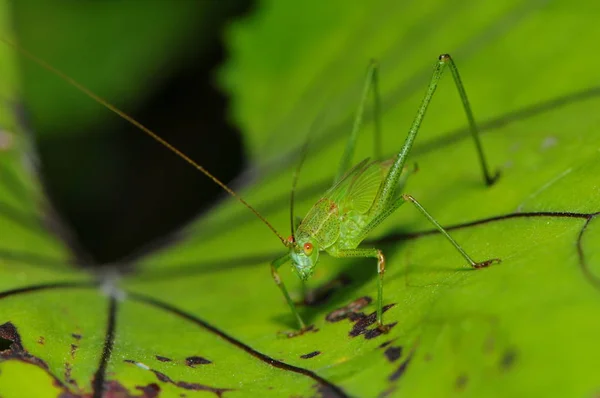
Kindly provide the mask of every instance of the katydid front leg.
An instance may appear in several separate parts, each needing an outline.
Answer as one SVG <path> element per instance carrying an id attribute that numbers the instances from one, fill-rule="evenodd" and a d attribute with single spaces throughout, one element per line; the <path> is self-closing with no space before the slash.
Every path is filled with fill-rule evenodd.
<path id="1" fill-rule="evenodd" d="M 297 321 L 300 328 L 300 333 L 307 329 L 305 324 L 298 312 L 295 305 L 288 292 L 278 272 L 279 268 L 290 260 L 290 253 L 286 253 L 286 254 L 278 258 L 271 263 L 271 270 L 272 276 L 275 282 L 280 289 L 286 300 L 293 314 Z"/>

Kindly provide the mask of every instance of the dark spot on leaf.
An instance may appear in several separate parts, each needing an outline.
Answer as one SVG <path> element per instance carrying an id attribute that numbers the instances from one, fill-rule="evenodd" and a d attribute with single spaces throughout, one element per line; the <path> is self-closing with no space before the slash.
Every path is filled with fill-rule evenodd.
<path id="1" fill-rule="evenodd" d="M 211 392 L 215 394 L 219 397 L 221 397 L 223 393 L 228 391 L 232 391 L 232 389 L 222 388 L 215 388 L 200 384 L 196 383 L 191 383 L 180 381 L 175 383 L 176 386 L 183 388 L 187 390 L 202 391 L 206 391 Z"/>
<path id="2" fill-rule="evenodd" d="M 151 369 L 151 370 L 156 376 L 160 381 L 168 383 L 172 383 L 174 384 L 173 380 L 172 380 L 165 374 L 161 372 Z"/>
<path id="3" fill-rule="evenodd" d="M 314 351 L 307 354 L 301 355 L 300 358 L 305 359 L 309 359 L 314 357 L 322 353 L 319 351 Z"/>
<path id="4" fill-rule="evenodd" d="M 155 355 L 156 359 L 162 362 L 170 362 L 173 361 L 169 358 L 163 356 Z"/>
<path id="5" fill-rule="evenodd" d="M 65 373 L 64 375 L 66 383 L 70 384 L 77 387 L 77 383 L 75 379 L 71 378 L 72 367 L 70 363 L 69 362 L 65 362 Z"/>
<path id="6" fill-rule="evenodd" d="M 433 358 L 432 354 L 430 353 L 426 353 L 424 356 L 424 360 L 427 361 L 427 362 L 432 360 Z"/>
<path id="7" fill-rule="evenodd" d="M 191 367 L 194 367 L 194 365 L 200 365 L 209 364 L 213 362 L 205 358 L 198 356 L 191 356 L 187 358 L 186 359 L 186 364 Z"/>
<path id="8" fill-rule="evenodd" d="M 11 322 L 7 322 L 7 323 L 0 325 L 0 351 L 12 350 L 21 351 L 23 350 L 20 337 L 15 326 Z"/>
<path id="9" fill-rule="evenodd" d="M 503 355 L 501 360 L 500 365 L 503 370 L 509 370 L 513 365 L 516 358 L 516 353 L 514 350 L 510 349 L 506 351 L 505 351 L 504 355 Z"/>
<path id="10" fill-rule="evenodd" d="M 152 383 L 146 386 L 136 386 L 135 388 L 143 393 L 143 397 L 146 398 L 155 398 L 159 397 L 160 388 L 156 383 Z"/>
<path id="11" fill-rule="evenodd" d="M 142 395 L 137 394 L 133 394 L 125 387 L 117 381 L 113 380 L 109 381 L 106 381 L 104 385 L 104 391 L 102 396 L 106 398 L 159 398 L 160 388 L 156 383 L 152 383 L 146 386 L 136 386 L 135 389 L 142 392 Z M 67 395 L 68 396 L 61 395 L 60 398 L 87 398 L 88 395 L 83 396 Z"/>
<path id="12" fill-rule="evenodd" d="M 468 380 L 468 378 L 466 374 L 461 374 L 456 380 L 456 389 L 458 390 L 462 390 L 466 387 Z"/>
<path id="13" fill-rule="evenodd" d="M 222 397 L 223 393 L 229 391 L 233 391 L 233 389 L 227 388 L 218 388 L 200 384 L 198 383 L 192 383 L 184 381 L 174 381 L 166 374 L 150 368 L 145 368 L 155 374 L 158 380 L 165 383 L 169 383 L 186 390 L 201 391 L 205 391 L 210 392 L 214 394 L 218 397 Z M 129 359 L 125 359 L 124 362 L 133 364 L 141 368 L 140 364 L 137 362 Z M 189 357 L 192 358 L 202 358 L 200 357 Z"/>
<path id="14" fill-rule="evenodd" d="M 384 325 L 385 329 L 385 331 L 377 327 L 372 329 L 368 330 L 364 335 L 366 339 L 371 339 L 380 336 L 381 334 L 389 332 L 390 329 L 395 326 L 397 322 L 395 322 L 388 324 Z"/>
<path id="15" fill-rule="evenodd" d="M 349 336 L 354 337 L 364 334 L 366 339 L 371 339 L 379 336 L 384 333 L 378 328 L 370 329 L 368 328 L 376 323 L 377 315 L 376 311 L 368 315 L 363 314 L 365 313 L 355 313 L 354 317 L 351 320 L 356 322 L 352 328 L 349 333 Z M 394 306 L 394 304 L 390 304 L 383 307 L 383 312 L 385 312 L 389 309 Z M 396 323 L 384 325 L 387 329 L 394 327 Z"/>
<path id="16" fill-rule="evenodd" d="M 74 344 L 71 344 L 70 349 L 70 353 L 72 358 L 75 359 L 76 354 L 78 349 L 78 345 Z"/>
<path id="17" fill-rule="evenodd" d="M 401 357 L 402 353 L 402 348 L 401 346 L 397 346 L 395 347 L 390 347 L 385 350 L 384 354 L 389 361 L 393 362 L 397 360 Z"/>
<path id="18" fill-rule="evenodd" d="M 70 335 L 77 340 L 79 340 L 83 337 L 82 336 L 81 334 L 73 333 Z"/>
<path id="19" fill-rule="evenodd" d="M 405 359 L 393 373 L 388 377 L 389 381 L 395 381 L 399 379 L 405 372 L 412 359 L 413 355 L 412 351 L 409 356 Z"/>
<path id="20" fill-rule="evenodd" d="M 394 340 L 389 340 L 379 345 L 379 348 L 384 348 L 391 344 Z"/>
<path id="21" fill-rule="evenodd" d="M 339 398 L 340 396 L 339 392 L 334 389 L 330 386 L 322 384 L 317 384 L 313 387 L 315 387 L 317 393 L 317 397 L 324 398 Z"/>
<path id="22" fill-rule="evenodd" d="M 37 341 L 38 344 L 43 345 L 45 344 L 45 338 L 44 336 L 40 336 Z M 0 351 L 2 351 L 1 344 L 0 342 Z"/>
<path id="23" fill-rule="evenodd" d="M 337 309 L 328 314 L 325 319 L 329 322 L 337 322 L 347 318 L 352 314 L 356 314 L 363 308 L 371 303 L 372 299 L 367 296 L 357 299 L 345 306 Z"/>
<path id="24" fill-rule="evenodd" d="M 71 379 L 71 374 L 72 368 L 70 363 L 69 362 L 65 362 L 65 367 L 64 378 L 67 383 L 71 384 L 75 384 L 74 380 Z"/>
<path id="25" fill-rule="evenodd" d="M 312 290 L 308 291 L 304 299 L 303 304 L 309 306 L 318 306 L 323 304 L 327 302 L 336 290 L 342 287 L 346 286 L 351 283 L 350 278 L 344 274 L 340 274 L 339 276 Z"/>
<path id="26" fill-rule="evenodd" d="M 0 325 L 0 363 L 4 360 L 17 360 L 34 365 L 46 371 L 53 381 L 53 385 L 63 389 L 59 395 L 60 398 L 81 398 L 81 396 L 70 392 L 66 384 L 55 375 L 49 371 L 48 365 L 41 359 L 30 354 L 24 347 L 19 333 L 15 325 L 10 322 Z M 75 385 L 75 381 L 71 379 L 71 363 L 65 362 L 65 382 Z"/>
<path id="27" fill-rule="evenodd" d="M 48 367 L 44 361 L 32 355 L 24 349 L 21 339 L 16 327 L 10 321 L 1 325 L 0 326 L 0 359 L 17 359 L 40 367 L 47 371 Z"/>
<path id="28" fill-rule="evenodd" d="M 378 397 L 380 398 L 384 398 L 389 396 L 395 391 L 397 387 L 396 385 L 392 385 L 387 389 L 380 393 Z"/>

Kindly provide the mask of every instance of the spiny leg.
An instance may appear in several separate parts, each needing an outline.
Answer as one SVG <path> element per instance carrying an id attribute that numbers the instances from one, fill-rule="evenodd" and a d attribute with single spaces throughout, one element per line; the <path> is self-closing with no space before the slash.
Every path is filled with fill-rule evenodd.
<path id="1" fill-rule="evenodd" d="M 332 256 L 340 258 L 356 257 L 369 258 L 377 258 L 378 286 L 378 293 L 376 306 L 377 316 L 377 326 L 383 331 L 387 331 L 382 321 L 383 311 L 383 279 L 385 271 L 385 258 L 381 250 L 373 248 L 355 248 L 357 249 L 333 250 L 328 251 Z"/>
<path id="2" fill-rule="evenodd" d="M 353 127 L 344 152 L 342 156 L 334 182 L 337 182 L 344 174 L 350 168 L 359 131 L 362 125 L 363 117 L 367 99 L 370 91 L 373 91 L 374 106 L 373 110 L 374 128 L 375 132 L 374 137 L 375 158 L 380 159 L 381 155 L 381 133 L 380 110 L 380 100 L 378 84 L 378 65 L 376 61 L 372 59 L 367 71 L 367 76 L 364 84 L 358 109 L 353 123 Z"/>
<path id="3" fill-rule="evenodd" d="M 495 263 L 498 263 L 502 260 L 498 259 L 492 259 L 481 262 L 475 262 L 462 248 L 448 233 L 421 205 L 415 198 L 407 194 L 403 194 L 400 199 L 403 201 L 408 201 L 414 204 L 417 209 L 425 216 L 460 253 L 471 266 L 476 269 L 483 268 Z"/>
<path id="4" fill-rule="evenodd" d="M 447 62 L 460 96 L 463 107 L 469 123 L 469 128 L 475 144 L 484 179 L 487 185 L 491 185 L 499 178 L 500 174 L 498 169 L 493 176 L 490 175 L 484 153 L 480 138 L 480 134 L 472 112 L 470 104 L 456 65 L 454 61 L 449 54 L 445 54 L 442 56 L 447 57 Z"/>
<path id="5" fill-rule="evenodd" d="M 307 329 L 305 324 L 299 314 L 294 303 L 291 298 L 277 270 L 284 264 L 290 260 L 290 255 L 291 254 L 287 253 L 279 258 L 275 260 L 271 263 L 271 270 L 272 276 L 275 282 L 280 289 L 286 300 L 290 308 L 292 313 L 296 319 L 300 327 L 301 332 Z"/>
<path id="6" fill-rule="evenodd" d="M 485 183 L 490 185 L 494 182 L 498 175 L 491 177 L 488 172 L 483 151 L 480 143 L 478 130 L 474 120 L 457 68 L 449 54 L 442 54 L 439 57 L 425 95 L 415 117 L 403 146 L 394 159 L 394 163 L 388 172 L 382 188 L 383 194 L 377 200 L 372 210 L 376 213 L 384 210 L 389 204 L 390 197 L 394 197 L 394 192 L 406 161 L 422 122 L 427 109 L 431 101 L 446 66 L 449 65 L 462 100 L 476 145 L 484 174 Z"/>

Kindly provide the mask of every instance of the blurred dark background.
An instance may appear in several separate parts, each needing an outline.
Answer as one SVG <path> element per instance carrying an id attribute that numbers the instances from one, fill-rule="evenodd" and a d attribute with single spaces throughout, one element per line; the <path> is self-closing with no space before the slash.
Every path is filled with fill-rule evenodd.
<path id="1" fill-rule="evenodd" d="M 223 1 L 139 2 L 135 1 L 103 2 L 70 1 L 32 7 L 27 3 L 14 3 L 14 28 L 21 45 L 105 98 L 156 132 L 226 182 L 232 180 L 244 166 L 243 144 L 238 131 L 227 120 L 227 98 L 216 88 L 214 72 L 227 58 L 223 32 L 229 23 L 252 13 L 253 1 Z M 29 129 L 35 133 L 44 183 L 55 209 L 73 233 L 73 246 L 80 262 L 95 265 L 113 262 L 131 254 L 175 230 L 223 195 L 220 188 L 139 130 L 78 92 L 49 72 L 20 57 L 25 121 Z"/>

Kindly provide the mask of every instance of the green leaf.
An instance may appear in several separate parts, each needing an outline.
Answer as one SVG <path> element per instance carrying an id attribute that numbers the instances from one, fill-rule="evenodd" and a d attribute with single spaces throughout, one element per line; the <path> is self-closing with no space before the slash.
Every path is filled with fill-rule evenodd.
<path id="1" fill-rule="evenodd" d="M 67 246 L 36 223 L 43 218 L 42 199 L 36 180 L 22 160 L 26 143 L 20 133 L 0 156 L 5 177 L 0 184 L 0 250 L 0 325 L 0 356 L 0 396 L 55 396 L 60 390 L 82 395 L 102 390 L 149 396 L 160 389 L 161 396 L 195 395 L 252 396 L 381 396 L 592 396 L 598 393 L 596 369 L 600 366 L 600 349 L 596 343 L 600 327 L 595 315 L 600 309 L 600 253 L 595 244 L 600 235 L 596 213 L 600 207 L 598 81 L 595 46 L 597 31 L 593 8 L 562 2 L 447 3 L 433 0 L 406 5 L 392 2 L 288 2 L 264 1 L 253 16 L 232 26 L 227 35 L 233 55 L 220 77 L 234 99 L 232 117 L 245 130 L 260 178 L 241 192 L 282 233 L 288 233 L 288 196 L 298 148 L 315 119 L 315 137 L 301 175 L 296 214 L 304 214 L 332 179 L 347 136 L 369 58 L 380 60 L 385 154 L 390 156 L 400 148 L 423 93 L 438 53 L 450 52 L 455 58 L 480 125 L 490 164 L 502 170 L 502 177 L 492 188 L 483 185 L 459 100 L 449 75 L 440 85 L 410 158 L 420 166 L 406 187 L 452 234 L 477 261 L 499 256 L 503 263 L 473 272 L 459 255 L 413 207 L 405 206 L 379 227 L 365 245 L 381 248 L 387 257 L 385 281 L 385 323 L 395 323 L 388 335 L 378 335 L 368 321 L 375 305 L 362 297 L 376 298 L 376 274 L 374 260 L 339 260 L 323 255 L 310 287 L 322 286 L 330 296 L 299 311 L 316 330 L 290 339 L 277 333 L 295 328 L 293 320 L 269 272 L 268 262 L 285 252 L 277 238 L 239 202 L 228 199 L 184 231 L 184 240 L 127 265 L 134 271 L 126 274 L 113 268 L 95 276 L 68 266 Z M 370 124 L 361 135 L 356 161 L 372 154 Z M 281 275 L 296 299 L 300 298 L 300 285 L 286 266 Z M 368 305 L 335 322 L 332 312 L 352 303 Z M 32 380 L 39 380 L 48 389 L 35 392 Z M 16 121 L 5 119 L 2 123 L 16 127 Z"/>

